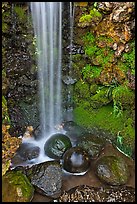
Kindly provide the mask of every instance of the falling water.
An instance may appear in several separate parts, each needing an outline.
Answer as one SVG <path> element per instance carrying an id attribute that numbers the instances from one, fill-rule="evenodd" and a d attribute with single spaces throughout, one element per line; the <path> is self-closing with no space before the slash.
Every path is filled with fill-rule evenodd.
<path id="1" fill-rule="evenodd" d="M 56 125 L 61 123 L 62 116 L 61 103 L 61 77 L 62 55 L 62 2 L 31 2 L 31 10 L 33 23 L 34 27 L 34 31 L 37 41 L 38 68 L 39 85 L 40 103 L 40 123 L 42 127 L 42 136 L 45 136 L 45 134 L 50 134 L 54 132 L 54 128 Z"/>

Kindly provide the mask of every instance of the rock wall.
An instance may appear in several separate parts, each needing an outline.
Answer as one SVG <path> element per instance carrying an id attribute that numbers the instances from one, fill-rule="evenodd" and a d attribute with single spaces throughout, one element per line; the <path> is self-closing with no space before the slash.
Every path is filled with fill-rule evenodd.
<path id="1" fill-rule="evenodd" d="M 74 42 L 75 46 L 81 47 L 84 52 L 77 54 L 76 52 L 73 56 L 73 75 L 76 76 L 77 81 L 74 85 L 73 90 L 73 98 L 75 106 L 74 111 L 74 119 L 78 124 L 91 129 L 95 127 L 111 132 L 114 135 L 117 145 L 126 152 L 130 152 L 129 148 L 134 149 L 135 128 L 135 51 L 135 6 L 134 2 L 79 2 L 74 3 L 75 7 L 74 38 Z M 123 141 L 118 141 L 120 137 Z"/>

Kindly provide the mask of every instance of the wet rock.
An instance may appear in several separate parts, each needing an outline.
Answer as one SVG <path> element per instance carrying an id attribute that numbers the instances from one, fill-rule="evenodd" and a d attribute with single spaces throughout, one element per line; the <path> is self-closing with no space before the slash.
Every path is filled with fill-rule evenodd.
<path id="1" fill-rule="evenodd" d="M 70 53 L 69 54 L 75 55 L 76 54 L 84 54 L 85 53 L 82 47 L 83 46 L 75 45 L 74 44 L 72 45 L 67 46 L 66 50 Z"/>
<path id="2" fill-rule="evenodd" d="M 99 178 L 102 181 L 110 185 L 122 185 L 126 184 L 128 180 L 130 175 L 128 166 L 127 165 L 123 159 L 119 157 L 115 156 L 105 156 L 101 158 L 96 162 L 95 169 L 96 174 Z"/>
<path id="3" fill-rule="evenodd" d="M 77 79 L 75 79 L 69 76 L 64 76 L 63 75 L 62 80 L 64 83 L 64 84 L 68 85 L 72 85 L 76 83 L 77 81 Z"/>
<path id="4" fill-rule="evenodd" d="M 77 145 L 87 151 L 88 153 L 91 157 L 93 159 L 97 158 L 97 157 L 102 149 L 103 149 L 104 145 L 108 142 L 105 138 L 96 136 L 94 135 L 89 135 L 91 134 L 87 135 L 86 135 L 82 137 L 77 141 Z"/>
<path id="5" fill-rule="evenodd" d="M 39 147 L 34 145 L 31 143 L 22 143 L 18 149 L 16 153 L 25 161 L 26 160 L 30 160 L 38 157 L 40 152 L 40 148 Z"/>
<path id="6" fill-rule="evenodd" d="M 119 57 L 124 50 L 125 49 L 125 45 L 121 43 L 120 46 L 119 44 L 115 53 L 115 56 L 118 57 Z"/>
<path id="7" fill-rule="evenodd" d="M 90 159 L 88 153 L 80 147 L 73 147 L 71 148 L 64 153 L 63 158 L 63 162 L 62 160 L 63 166 L 63 167 L 67 172 L 74 173 L 81 173 L 85 172 L 89 169 L 90 163 Z"/>
<path id="8" fill-rule="evenodd" d="M 28 177 L 33 185 L 35 186 L 37 191 L 42 194 L 50 197 L 54 197 L 59 196 L 61 192 L 62 180 L 62 170 L 59 162 L 55 161 L 47 161 L 49 162 L 44 162 L 39 164 L 33 165 L 31 168 L 25 169 L 25 172 Z"/>
<path id="9" fill-rule="evenodd" d="M 85 185 L 81 185 L 71 189 L 69 191 L 65 192 L 56 200 L 54 202 L 56 201 L 61 202 L 135 202 L 135 190 L 134 188 L 125 186 L 125 187 L 110 188 L 102 187 L 93 187 Z"/>
<path id="10" fill-rule="evenodd" d="M 117 50 L 118 45 L 117 44 L 116 42 L 115 42 L 112 47 L 114 51 Z"/>
<path id="11" fill-rule="evenodd" d="M 115 5 L 117 5 L 114 9 L 112 15 L 112 20 L 115 22 L 125 22 L 130 20 L 132 16 L 133 12 L 135 8 L 134 8 L 135 6 L 134 2 L 122 2 L 122 3 L 121 5 L 121 1 L 118 5 L 118 3 Z"/>
<path id="12" fill-rule="evenodd" d="M 107 14 L 111 13 L 114 7 L 114 3 L 112 2 L 98 2 L 97 7 L 99 11 L 105 14 Z"/>
<path id="13" fill-rule="evenodd" d="M 32 200 L 34 192 L 34 188 L 33 187 L 26 176 L 19 171 L 9 171 L 11 172 L 7 172 L 2 178 L 2 202 L 30 202 Z"/>
<path id="14" fill-rule="evenodd" d="M 72 147 L 71 141 L 70 141 L 69 137 L 63 134 L 57 133 L 59 134 L 55 134 L 50 137 L 46 142 L 44 146 L 44 148 L 45 154 L 51 158 L 58 159 L 60 159 L 65 151 L 70 148 Z"/>
<path id="15" fill-rule="evenodd" d="M 76 142 L 78 138 L 82 136 L 83 135 L 89 131 L 86 130 L 82 127 L 77 124 L 73 121 L 64 121 L 62 125 L 63 125 L 63 129 L 65 130 L 67 135 L 70 137 L 73 142 Z"/>

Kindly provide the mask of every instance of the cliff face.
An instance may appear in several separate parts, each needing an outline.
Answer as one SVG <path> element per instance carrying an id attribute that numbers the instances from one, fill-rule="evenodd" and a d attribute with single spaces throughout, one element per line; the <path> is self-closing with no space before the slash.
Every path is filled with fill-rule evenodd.
<path id="1" fill-rule="evenodd" d="M 73 98 L 75 106 L 74 111 L 74 116 L 75 122 L 86 127 L 91 128 L 95 127 L 110 131 L 114 134 L 114 139 L 121 135 L 122 139 L 121 149 L 125 143 L 125 145 L 134 148 L 134 133 L 135 117 L 134 119 L 135 111 L 135 69 L 135 6 L 134 2 L 87 2 L 84 4 L 80 3 L 75 3 L 74 32 L 74 45 L 80 47 L 84 53 L 74 53 L 72 65 L 73 75 L 77 80 L 74 86 L 73 93 Z"/>

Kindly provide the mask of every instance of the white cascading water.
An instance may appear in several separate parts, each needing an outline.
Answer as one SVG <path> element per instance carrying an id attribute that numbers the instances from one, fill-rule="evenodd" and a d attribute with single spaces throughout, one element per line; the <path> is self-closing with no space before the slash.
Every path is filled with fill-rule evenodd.
<path id="1" fill-rule="evenodd" d="M 62 107 L 61 86 L 62 52 L 62 2 L 30 2 L 31 13 L 34 30 L 34 34 L 36 38 L 36 44 L 37 60 L 39 83 L 39 102 L 40 116 L 41 134 L 38 141 L 33 138 L 27 138 L 23 139 L 23 143 L 32 143 L 40 148 L 40 153 L 38 157 L 27 162 L 23 163 L 24 166 L 29 164 L 40 163 L 45 161 L 52 160 L 52 159 L 45 155 L 44 150 L 44 145 L 47 139 L 51 136 L 56 133 L 66 133 L 63 129 L 58 130 L 57 126 L 61 124 L 63 119 L 62 116 Z M 73 31 L 73 24 L 74 18 L 72 8 L 72 2 L 70 2 L 70 44 L 72 47 Z M 70 53 L 69 75 L 71 75 L 72 63 L 72 58 Z M 71 91 L 68 87 L 68 95 L 71 101 Z"/>
<path id="2" fill-rule="evenodd" d="M 42 137 L 44 137 L 55 132 L 54 127 L 59 124 L 61 124 L 62 117 L 61 104 L 61 78 L 62 56 L 62 2 L 31 2 L 31 11 L 34 29 L 34 33 L 36 37 L 37 44 L 38 60 L 38 72 L 39 78 L 40 110 L 40 123 L 42 127 Z"/>
<path id="3" fill-rule="evenodd" d="M 40 117 L 40 121 L 41 135 L 38 135 L 39 141 L 32 138 L 28 138 L 23 140 L 23 142 L 27 142 L 32 143 L 40 148 L 40 153 L 38 158 L 33 159 L 28 163 L 39 163 L 44 161 L 53 160 L 44 154 L 44 145 L 47 139 L 53 134 L 59 132 L 63 132 L 63 130 L 59 130 L 55 127 L 62 123 L 62 110 L 61 105 L 62 101 L 61 94 L 61 79 L 62 57 L 62 2 L 31 2 L 30 5 L 33 25 L 34 29 L 34 32 L 36 39 L 37 64 L 38 68 L 39 88 L 39 101 Z"/>

